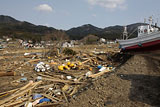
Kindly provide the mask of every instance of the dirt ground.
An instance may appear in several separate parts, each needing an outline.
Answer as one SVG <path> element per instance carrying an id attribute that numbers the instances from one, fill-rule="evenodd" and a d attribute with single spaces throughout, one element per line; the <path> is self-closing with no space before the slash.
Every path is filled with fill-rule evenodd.
<path id="1" fill-rule="evenodd" d="M 155 55 L 150 54 L 151 55 L 135 55 L 128 59 L 127 62 L 122 65 L 113 72 L 112 73 L 106 74 L 93 82 L 92 81 L 93 84 L 86 90 L 76 97 L 72 99 L 69 105 L 69 107 L 149 107 L 153 106 L 156 107 L 160 106 L 160 82 L 159 84 L 160 78 L 160 60 L 154 57 Z M 155 57 L 160 57 L 159 55 L 156 55 L 157 56 Z"/>

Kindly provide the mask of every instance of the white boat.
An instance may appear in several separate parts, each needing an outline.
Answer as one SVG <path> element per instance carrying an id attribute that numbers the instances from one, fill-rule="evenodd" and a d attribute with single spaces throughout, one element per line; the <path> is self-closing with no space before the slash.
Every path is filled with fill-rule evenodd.
<path id="1" fill-rule="evenodd" d="M 158 27 L 157 26 L 157 25 L 154 26 L 150 24 L 146 25 L 139 26 L 138 29 L 138 36 L 135 38 L 119 40 L 116 40 L 119 42 L 119 46 L 122 52 L 139 51 L 150 51 L 160 49 L 160 31 Z M 124 32 L 125 36 L 127 34 L 126 29 L 126 27 Z M 152 21 L 151 17 L 149 21 L 151 21 L 152 23 Z"/>

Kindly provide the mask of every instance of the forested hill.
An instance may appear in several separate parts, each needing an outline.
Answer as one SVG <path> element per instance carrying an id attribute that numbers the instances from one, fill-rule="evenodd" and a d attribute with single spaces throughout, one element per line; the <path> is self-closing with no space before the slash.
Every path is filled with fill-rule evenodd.
<path id="1" fill-rule="evenodd" d="M 0 37 L 5 36 L 10 36 L 14 38 L 29 39 L 36 41 L 44 40 L 46 39 L 51 40 L 55 40 L 68 39 L 68 37 L 64 31 L 62 30 L 58 30 L 52 27 L 48 27 L 39 25 L 35 25 L 25 21 L 19 21 L 9 16 L 0 15 Z"/>

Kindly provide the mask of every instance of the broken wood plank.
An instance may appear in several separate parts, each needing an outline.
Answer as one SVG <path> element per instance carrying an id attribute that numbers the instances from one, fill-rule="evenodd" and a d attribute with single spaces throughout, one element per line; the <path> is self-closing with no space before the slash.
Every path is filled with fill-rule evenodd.
<path id="1" fill-rule="evenodd" d="M 18 90 L 20 89 L 18 88 L 19 89 L 15 89 L 8 91 L 0 93 L 0 97 L 3 97 L 4 94 L 8 94 L 7 95 L 11 93 L 13 93 Z"/>
<path id="2" fill-rule="evenodd" d="M 66 96 L 64 91 L 62 91 L 62 93 L 68 105 L 69 100 L 68 102 L 68 100 Z"/>
<path id="3" fill-rule="evenodd" d="M 15 76 L 16 74 L 16 73 L 12 71 L 10 72 L 6 72 L 2 71 L 4 72 L 0 72 L 0 77 L 5 76 Z"/>
<path id="4" fill-rule="evenodd" d="M 23 102 L 19 104 L 14 106 L 15 107 L 24 107 L 24 106 L 26 102 Z"/>
<path id="5" fill-rule="evenodd" d="M 70 94 L 70 96 L 71 96 L 78 92 L 78 89 L 80 85 L 76 85 L 78 86 L 75 86 L 73 90 Z M 77 81 L 79 82 L 79 81 L 83 79 L 84 75 L 83 75 L 79 77 Z"/>
<path id="6" fill-rule="evenodd" d="M 32 99 L 32 97 L 30 97 L 32 93 L 32 90 L 29 90 L 29 94 L 28 101 L 26 103 L 26 107 L 28 107 L 28 106 Z"/>
<path id="7" fill-rule="evenodd" d="M 21 99 L 12 103 L 6 104 L 3 106 L 8 107 L 12 107 L 17 105 L 23 102 L 27 101 L 28 98 L 24 98 L 22 99 Z"/>
<path id="8" fill-rule="evenodd" d="M 42 73 L 38 73 L 38 75 L 49 78 L 54 78 L 52 76 L 43 74 Z"/>
<path id="9" fill-rule="evenodd" d="M 78 89 L 79 85 L 77 86 L 75 86 L 73 90 L 70 94 L 70 96 L 74 95 L 77 91 L 78 93 Z"/>
<path id="10" fill-rule="evenodd" d="M 28 88 L 29 86 L 33 85 L 33 81 L 31 81 L 23 87 L 19 88 L 14 94 L 15 94 L 23 90 Z"/>
<path id="11" fill-rule="evenodd" d="M 50 85 L 46 85 L 40 86 L 34 89 L 39 89 L 46 88 L 50 88 L 54 86 L 56 84 L 48 84 Z"/>
<path id="12" fill-rule="evenodd" d="M 54 103 L 46 104 L 41 103 L 35 106 L 38 107 L 54 107 L 55 106 L 56 107 L 57 105 L 64 104 L 59 102 L 58 103 Z"/>
<path id="13" fill-rule="evenodd" d="M 92 59 L 88 59 L 85 61 L 81 63 L 84 64 L 90 61 Z"/>
<path id="14" fill-rule="evenodd" d="M 14 98 L 18 97 L 25 94 L 30 90 L 34 88 L 42 82 L 43 81 L 39 81 L 39 82 L 32 83 L 34 84 L 30 87 L 18 93 L 14 94 L 13 95 L 8 97 L 1 101 L 0 100 L 0 105 L 4 104 L 4 103 L 9 101 Z"/>
<path id="15" fill-rule="evenodd" d="M 109 72 L 111 71 L 107 69 L 105 70 L 95 74 L 90 75 L 87 77 L 95 78 L 100 76 L 108 72 Z"/>
<path id="16" fill-rule="evenodd" d="M 72 83 L 77 84 L 82 84 L 84 82 L 78 82 L 74 81 L 76 82 L 67 80 L 54 79 L 47 78 L 43 78 L 43 80 L 53 81 L 54 82 L 67 83 L 74 84 Z"/>
<path id="17" fill-rule="evenodd" d="M 40 61 L 42 59 L 33 59 L 28 61 L 25 63 L 37 62 L 35 61 Z"/>
<path id="18" fill-rule="evenodd" d="M 59 102 L 55 99 L 56 98 L 47 94 L 40 94 L 43 95 L 45 97 L 46 97 L 54 102 Z"/>

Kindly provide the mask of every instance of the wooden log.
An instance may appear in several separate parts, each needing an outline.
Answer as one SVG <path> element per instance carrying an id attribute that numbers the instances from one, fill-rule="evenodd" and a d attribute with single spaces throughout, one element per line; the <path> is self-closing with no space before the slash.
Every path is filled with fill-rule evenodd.
<path id="1" fill-rule="evenodd" d="M 32 90 L 29 90 L 29 94 L 28 101 L 26 103 L 26 107 L 28 107 L 28 106 L 32 99 L 31 94 L 32 94 Z"/>
<path id="2" fill-rule="evenodd" d="M 55 103 L 47 104 L 41 103 L 35 106 L 38 107 L 56 107 L 56 106 L 64 103 L 61 103 L 57 102 L 59 103 Z"/>
<path id="3" fill-rule="evenodd" d="M 42 73 L 38 73 L 38 75 L 49 78 L 54 78 L 52 76 L 43 74 Z"/>
<path id="4" fill-rule="evenodd" d="M 61 78 L 61 75 L 52 74 L 48 72 L 44 72 L 44 74 L 52 77 L 53 78 L 57 77 L 55 78 Z"/>
<path id="5" fill-rule="evenodd" d="M 39 61 L 42 59 L 33 59 L 26 62 L 28 62 L 29 63 Z"/>
<path id="6" fill-rule="evenodd" d="M 41 81 L 33 83 L 33 85 L 26 89 L 18 93 L 14 94 L 13 95 L 8 97 L 1 101 L 0 100 L 0 105 L 1 105 L 17 97 L 21 96 L 25 94 L 30 90 L 34 88 L 42 82 L 43 81 Z"/>
<path id="7" fill-rule="evenodd" d="M 6 72 L 2 71 L 4 72 L 0 72 L 0 77 L 7 76 L 15 76 L 16 74 L 16 73 L 12 71 L 10 72 Z"/>
<path id="8" fill-rule="evenodd" d="M 16 89 L 15 89 L 8 91 L 0 93 L 0 97 L 2 97 L 7 95 L 11 93 L 13 93 L 19 89 L 20 88 Z"/>
<path id="9" fill-rule="evenodd" d="M 81 63 L 84 64 L 90 61 L 92 59 L 88 59 L 85 61 Z"/>
<path id="10" fill-rule="evenodd" d="M 19 88 L 14 94 L 15 94 L 23 90 L 28 88 L 29 86 L 33 85 L 33 81 L 31 81 L 23 87 Z"/>
<path id="11" fill-rule="evenodd" d="M 52 87 L 56 84 L 48 84 L 50 85 L 46 85 L 40 86 L 34 89 L 47 89 Z"/>
<path id="12" fill-rule="evenodd" d="M 78 86 L 75 86 L 73 90 L 70 94 L 70 96 L 71 96 L 78 92 L 78 89 L 80 85 L 76 85 Z M 84 75 L 83 75 L 79 77 L 77 81 L 79 82 L 79 81 L 83 79 Z"/>
<path id="13" fill-rule="evenodd" d="M 5 107 L 13 107 L 23 102 L 27 101 L 27 98 L 22 98 L 24 99 L 21 99 L 12 103 L 6 104 L 5 103 Z"/>
<path id="14" fill-rule="evenodd" d="M 61 100 L 55 97 L 51 96 L 47 94 L 40 94 L 43 95 L 45 97 L 46 97 L 54 102 L 59 102 L 57 100 L 61 101 Z"/>
<path id="15" fill-rule="evenodd" d="M 95 74 L 90 75 L 87 77 L 95 78 L 100 76 L 108 72 L 109 72 L 111 71 L 107 69 L 105 70 Z"/>
<path id="16" fill-rule="evenodd" d="M 70 94 L 70 96 L 75 95 L 73 94 L 77 93 L 79 85 L 77 86 L 75 86 L 73 90 Z"/>
<path id="17" fill-rule="evenodd" d="M 19 104 L 14 106 L 15 107 L 24 107 L 24 106 L 26 102 L 23 102 Z"/>
<path id="18" fill-rule="evenodd" d="M 62 91 L 62 93 L 68 105 L 69 100 L 68 102 L 68 100 L 66 96 L 64 91 Z"/>
<path id="19" fill-rule="evenodd" d="M 77 82 L 66 80 L 54 79 L 47 78 L 43 78 L 41 79 L 51 81 L 56 82 L 63 83 L 67 83 L 74 84 L 72 83 L 76 84 L 80 84 L 84 82 Z"/>

